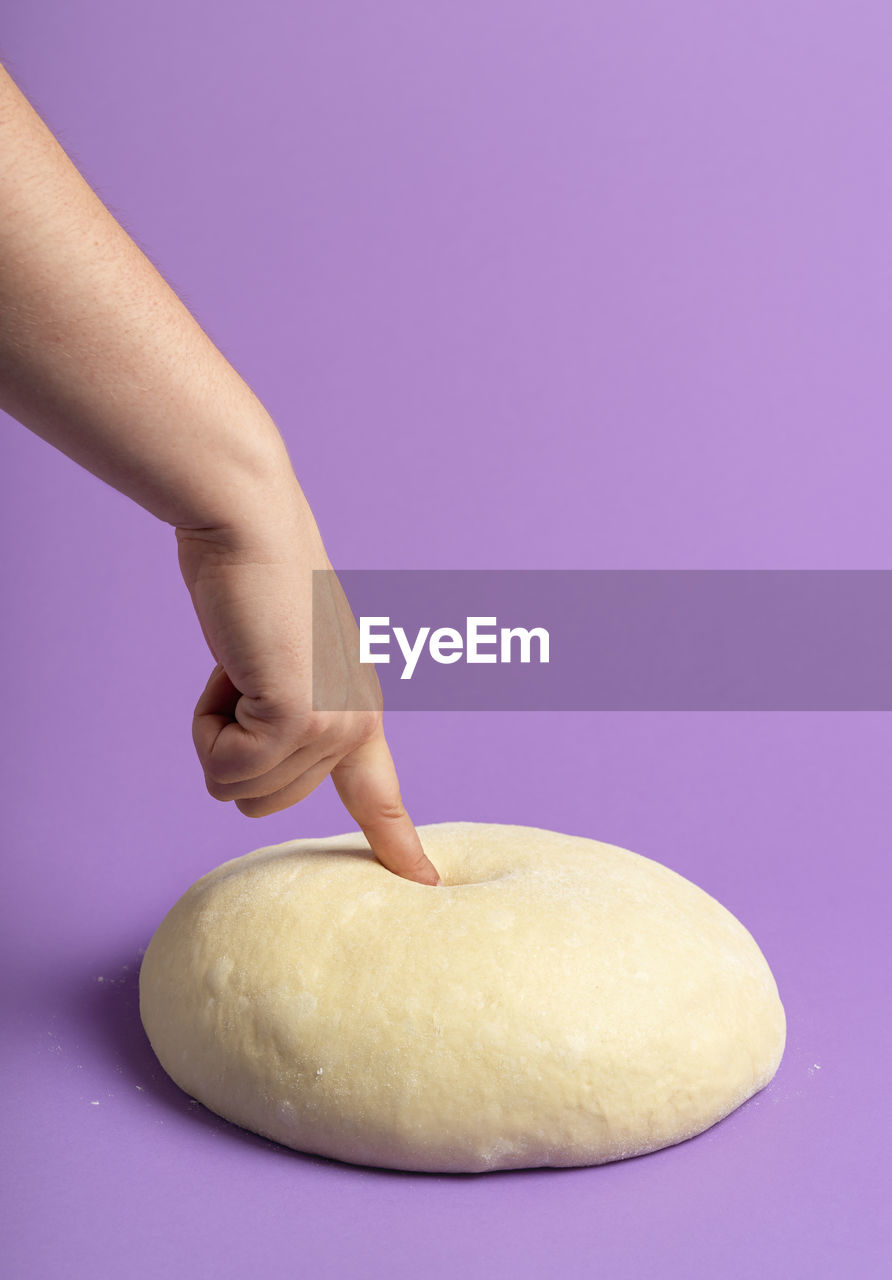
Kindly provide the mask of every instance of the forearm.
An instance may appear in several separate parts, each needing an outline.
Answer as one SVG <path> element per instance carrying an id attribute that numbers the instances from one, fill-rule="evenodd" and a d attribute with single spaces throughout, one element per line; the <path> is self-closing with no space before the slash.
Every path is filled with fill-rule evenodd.
<path id="1" fill-rule="evenodd" d="M 0 67 L 0 406 L 54 446 L 168 523 L 185 528 L 225 528 L 251 518 L 268 502 L 298 490 L 284 446 L 268 413 L 152 265 L 96 196 L 4 70 Z"/>

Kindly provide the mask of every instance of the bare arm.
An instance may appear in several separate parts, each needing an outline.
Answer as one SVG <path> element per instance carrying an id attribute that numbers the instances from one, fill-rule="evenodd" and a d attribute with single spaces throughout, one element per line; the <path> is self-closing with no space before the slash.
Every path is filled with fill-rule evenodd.
<path id="1" fill-rule="evenodd" d="M 370 672 L 367 687 L 345 691 L 351 711 L 325 715 L 311 711 L 312 569 L 331 569 L 316 523 L 293 471 L 284 443 L 270 415 L 89 186 L 4 69 L 0 66 L 0 408 L 176 530 L 180 567 L 217 666 L 196 708 L 193 736 L 211 794 L 235 802 L 243 813 L 258 817 L 297 802 L 329 775 L 383 865 L 410 879 L 435 884 L 436 873 L 401 802 L 395 769 L 383 733 L 377 679 Z M 350 610 L 338 609 L 334 615 L 348 649 L 352 643 Z"/>

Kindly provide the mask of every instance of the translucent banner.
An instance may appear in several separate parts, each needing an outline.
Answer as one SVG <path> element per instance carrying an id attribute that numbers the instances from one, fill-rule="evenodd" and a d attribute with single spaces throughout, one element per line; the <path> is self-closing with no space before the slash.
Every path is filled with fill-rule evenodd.
<path id="1" fill-rule="evenodd" d="M 357 627 L 336 616 L 347 606 L 331 573 L 314 573 L 314 698 L 317 709 L 340 709 L 351 682 L 335 675 L 339 664 L 375 667 L 387 710 L 892 710 L 892 570 L 343 570 L 337 574 Z"/>

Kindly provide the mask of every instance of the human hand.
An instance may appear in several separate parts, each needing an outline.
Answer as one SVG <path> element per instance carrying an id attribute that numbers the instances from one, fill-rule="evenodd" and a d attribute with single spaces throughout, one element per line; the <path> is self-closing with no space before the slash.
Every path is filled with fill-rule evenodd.
<path id="1" fill-rule="evenodd" d="M 325 714 L 312 711 L 312 570 L 331 568 L 312 515 L 294 476 L 284 443 L 268 413 L 154 267 L 107 210 L 7 73 L 0 66 L 0 114 L 5 142 L 0 159 L 0 405 L 30 429 L 177 530 L 181 568 L 217 666 L 196 709 L 193 735 L 211 795 L 234 801 L 243 813 L 257 817 L 295 804 L 331 773 L 342 800 L 385 867 L 406 878 L 433 884 L 437 878 L 400 799 L 396 772 L 382 731 L 380 690 L 372 669 L 345 662 L 356 651 L 355 624 L 333 576 L 326 660 L 316 665 L 327 686 L 325 702 L 343 710 Z"/>
<path id="2" fill-rule="evenodd" d="M 361 828 L 378 860 L 395 874 L 426 884 L 440 883 L 401 800 L 397 776 L 382 727 L 380 684 L 372 666 L 361 667 L 349 657 L 357 652 L 357 627 L 324 549 L 315 521 L 295 480 L 290 476 L 273 499 L 264 494 L 263 510 L 234 529 L 177 529 L 179 563 L 206 639 L 217 664 L 195 709 L 192 734 L 210 794 L 221 801 L 233 801 L 246 816 L 259 817 L 287 808 L 312 792 L 329 774 L 346 809 Z M 316 598 L 317 686 L 323 704 L 341 708 L 332 712 L 313 710 L 313 569 L 325 569 L 327 590 Z"/>

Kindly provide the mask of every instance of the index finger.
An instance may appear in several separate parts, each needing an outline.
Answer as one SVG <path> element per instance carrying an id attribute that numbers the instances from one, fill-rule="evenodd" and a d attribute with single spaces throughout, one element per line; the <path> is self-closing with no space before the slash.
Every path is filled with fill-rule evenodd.
<path id="1" fill-rule="evenodd" d="M 402 802 L 395 767 L 383 731 L 380 727 L 375 735 L 342 759 L 332 771 L 331 776 L 342 803 L 360 827 L 377 859 L 389 870 L 402 877 L 422 884 L 437 885 L 441 883 L 435 867 L 426 856 L 415 828 Z"/>

